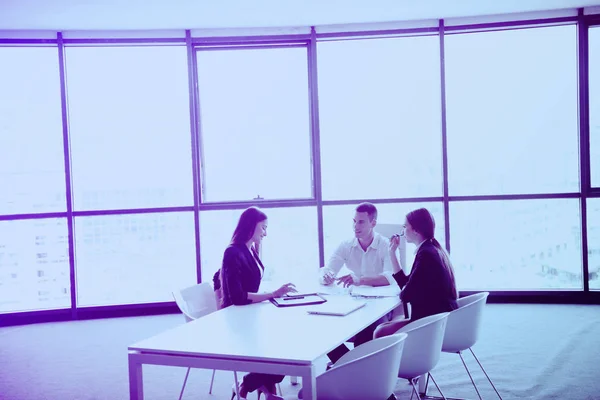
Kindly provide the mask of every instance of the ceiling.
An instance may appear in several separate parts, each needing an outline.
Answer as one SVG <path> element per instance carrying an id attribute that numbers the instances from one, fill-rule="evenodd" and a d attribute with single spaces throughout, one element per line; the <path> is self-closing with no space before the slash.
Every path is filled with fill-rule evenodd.
<path id="1" fill-rule="evenodd" d="M 490 15 L 499 14 L 576 8 L 600 5 L 600 0 L 301 0 L 0 0 L 0 30 L 123 30 L 221 28 L 320 26 L 324 25 L 419 20 Z"/>

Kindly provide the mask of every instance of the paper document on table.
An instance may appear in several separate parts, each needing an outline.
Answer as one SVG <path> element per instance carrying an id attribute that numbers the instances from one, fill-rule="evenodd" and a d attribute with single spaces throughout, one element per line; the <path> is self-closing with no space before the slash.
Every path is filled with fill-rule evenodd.
<path id="1" fill-rule="evenodd" d="M 349 288 L 345 288 L 340 284 L 334 284 L 326 285 L 320 284 L 316 279 L 311 281 L 302 281 L 295 283 L 296 290 L 301 293 L 315 293 L 323 295 L 347 295 L 349 292 Z"/>
<path id="2" fill-rule="evenodd" d="M 337 284 L 333 283 L 335 284 L 325 285 L 319 285 L 319 290 L 317 291 L 321 294 L 330 295 L 348 295 L 350 292 L 350 287 L 344 288 L 345 287 L 341 284 Z"/>
<path id="3" fill-rule="evenodd" d="M 310 308 L 306 311 L 310 314 L 334 316 L 345 316 L 365 306 L 366 302 L 346 296 L 332 296 L 326 303 L 317 305 Z"/>
<path id="4" fill-rule="evenodd" d="M 392 285 L 382 286 L 376 287 L 360 285 L 362 286 L 353 286 L 351 290 L 351 295 L 358 297 L 371 297 L 375 298 L 380 297 L 397 297 L 400 293 L 400 287 L 394 284 Z"/>

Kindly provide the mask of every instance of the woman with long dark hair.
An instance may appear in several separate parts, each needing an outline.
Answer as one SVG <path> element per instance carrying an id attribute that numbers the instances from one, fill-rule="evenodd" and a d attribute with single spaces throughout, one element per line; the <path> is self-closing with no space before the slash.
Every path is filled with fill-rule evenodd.
<path id="1" fill-rule="evenodd" d="M 260 302 L 275 297 L 280 297 L 290 292 L 295 292 L 294 284 L 289 283 L 272 292 L 258 293 L 262 277 L 264 273 L 264 267 L 259 257 L 258 250 L 263 239 L 267 234 L 267 215 L 256 207 L 250 207 L 242 213 L 233 234 L 230 244 L 225 251 L 220 272 L 220 278 L 222 297 L 220 308 L 224 308 L 233 305 L 243 305 Z M 250 373 L 245 375 L 239 389 L 240 397 L 246 399 L 247 393 L 258 389 L 265 394 L 268 400 L 282 399 L 276 395 L 275 385 L 283 380 L 284 376 L 259 373 Z M 236 395 L 234 390 L 232 398 Z"/>
<path id="2" fill-rule="evenodd" d="M 407 213 L 404 226 L 404 233 L 407 242 L 415 244 L 417 248 L 414 262 L 410 273 L 406 275 L 402 270 L 395 253 L 400 241 L 399 236 L 392 237 L 390 241 L 390 255 L 394 272 L 394 278 L 402 290 L 400 296 L 403 303 L 411 303 L 410 319 L 405 318 L 391 321 L 379 325 L 374 334 L 375 338 L 390 335 L 411 322 L 430 315 L 454 310 L 458 308 L 457 302 L 458 296 L 453 267 L 447 253 L 434 237 L 435 221 L 432 214 L 424 207 Z"/>

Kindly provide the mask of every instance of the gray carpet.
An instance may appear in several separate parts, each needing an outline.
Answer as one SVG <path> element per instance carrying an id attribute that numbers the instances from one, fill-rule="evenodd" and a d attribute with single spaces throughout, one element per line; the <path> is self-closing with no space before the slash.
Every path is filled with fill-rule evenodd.
<path id="1" fill-rule="evenodd" d="M 184 322 L 180 314 L 156 316 L 38 324 L 0 329 L 0 399 L 5 400 L 39 400 L 88 399 L 128 400 L 127 346 Z M 492 378 L 504 399 L 600 399 L 600 306 L 559 305 L 489 304 L 486 309 L 482 334 L 474 349 L 480 360 Z M 177 399 L 185 373 L 185 368 L 144 366 L 144 386 L 147 399 L 165 400 Z M 444 354 L 433 374 L 446 395 L 454 397 L 477 398 L 458 356 Z M 231 395 L 232 373 L 217 370 L 213 395 L 208 394 L 211 370 L 192 370 L 183 399 L 228 399 Z M 470 355 L 466 353 L 467 363 L 473 372 L 484 399 L 493 399 L 495 394 Z M 286 379 L 281 385 L 285 398 L 294 399 L 299 388 Z M 407 381 L 399 380 L 395 391 L 399 399 L 411 397 Z M 319 366 L 324 370 L 325 360 Z M 249 398 L 256 399 L 253 393 Z"/>

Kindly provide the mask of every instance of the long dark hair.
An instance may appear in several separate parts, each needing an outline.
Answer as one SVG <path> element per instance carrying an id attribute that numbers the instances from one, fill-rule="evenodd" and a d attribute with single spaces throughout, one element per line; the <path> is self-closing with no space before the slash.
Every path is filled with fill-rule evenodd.
<path id="1" fill-rule="evenodd" d="M 413 229 L 421 235 L 426 240 L 430 241 L 437 250 L 443 265 L 449 273 L 453 292 L 458 298 L 458 293 L 455 280 L 454 271 L 452 264 L 447 253 L 434 236 L 435 228 L 435 221 L 433 215 L 425 208 L 420 208 L 410 212 L 406 215 L 406 219 Z"/>
<path id="2" fill-rule="evenodd" d="M 231 240 L 231 244 L 246 244 L 253 236 L 256 226 L 258 223 L 267 219 L 267 215 L 256 207 L 250 207 L 244 210 L 239 219 Z"/>

